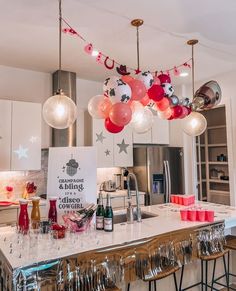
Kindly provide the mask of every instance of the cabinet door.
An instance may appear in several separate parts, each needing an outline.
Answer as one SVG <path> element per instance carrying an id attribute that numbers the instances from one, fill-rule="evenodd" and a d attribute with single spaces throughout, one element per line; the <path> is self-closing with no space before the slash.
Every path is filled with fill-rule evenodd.
<path id="1" fill-rule="evenodd" d="M 154 122 L 152 128 L 152 143 L 155 144 L 169 144 L 169 121 L 167 120 L 163 120 L 156 116 L 154 116 Z"/>
<path id="2" fill-rule="evenodd" d="M 128 126 L 126 126 L 122 132 L 113 135 L 114 139 L 114 166 L 117 167 L 132 167 L 133 165 L 133 150 L 132 133 L 132 129 Z"/>
<path id="3" fill-rule="evenodd" d="M 93 119 L 93 126 L 92 124 L 93 131 L 93 135 L 92 133 L 93 139 L 93 144 L 96 148 L 97 152 L 97 166 L 98 168 L 109 167 L 113 167 L 114 162 L 113 153 L 113 135 L 106 131 L 105 127 L 104 126 L 104 120 L 97 119 Z"/>
<path id="4" fill-rule="evenodd" d="M 152 133 L 150 129 L 148 132 L 140 134 L 136 134 L 138 133 L 133 132 L 133 143 L 138 144 L 151 144 L 152 142 Z"/>
<path id="5" fill-rule="evenodd" d="M 0 100 L 0 170 L 3 171 L 10 170 L 10 166 L 11 146 L 11 101 L 4 100 Z"/>
<path id="6" fill-rule="evenodd" d="M 41 104 L 32 103 L 26 102 L 22 102 L 12 101 L 12 132 L 11 169 L 14 170 L 41 170 Z"/>

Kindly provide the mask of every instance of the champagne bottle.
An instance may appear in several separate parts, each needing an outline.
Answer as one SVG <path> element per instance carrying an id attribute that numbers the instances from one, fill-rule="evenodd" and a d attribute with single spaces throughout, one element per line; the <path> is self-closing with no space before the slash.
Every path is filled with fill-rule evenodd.
<path id="1" fill-rule="evenodd" d="M 113 230 L 113 211 L 111 205 L 111 201 L 110 196 L 111 195 L 107 194 L 107 203 L 104 216 L 104 230 L 108 232 L 112 232 Z"/>
<path id="2" fill-rule="evenodd" d="M 99 194 L 99 198 L 98 205 L 96 213 L 96 229 L 99 230 L 103 230 L 104 228 L 104 213 L 103 200 L 102 192 L 100 190 Z"/>

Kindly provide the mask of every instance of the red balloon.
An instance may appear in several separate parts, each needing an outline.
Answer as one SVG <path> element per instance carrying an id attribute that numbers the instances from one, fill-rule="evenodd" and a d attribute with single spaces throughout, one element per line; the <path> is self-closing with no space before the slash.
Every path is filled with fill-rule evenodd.
<path id="1" fill-rule="evenodd" d="M 109 115 L 109 117 L 112 122 L 113 123 L 118 126 L 123 126 L 127 125 L 130 121 L 132 117 L 132 111 L 129 105 L 125 103 L 120 102 L 115 104 L 114 104 L 111 109 Z"/>
<path id="2" fill-rule="evenodd" d="M 105 128 L 106 128 L 108 132 L 113 133 L 117 133 L 121 132 L 124 128 L 124 126 L 118 126 L 113 123 L 112 122 L 110 119 L 111 118 L 106 118 L 105 121 Z"/>
<path id="3" fill-rule="evenodd" d="M 140 103 L 144 106 L 146 106 L 150 101 L 148 94 L 146 94 L 140 101 Z"/>
<path id="4" fill-rule="evenodd" d="M 174 119 L 176 119 L 180 117 L 183 113 L 183 111 L 182 106 L 178 105 L 172 108 L 173 112 L 172 115 Z"/>
<path id="5" fill-rule="evenodd" d="M 186 106 L 182 106 L 182 113 L 180 117 L 178 118 L 182 119 L 186 117 L 189 113 L 188 114 L 188 110 Z"/>
<path id="6" fill-rule="evenodd" d="M 134 80 L 134 78 L 128 75 L 125 75 L 121 77 L 122 81 L 123 81 L 128 84 L 132 81 Z"/>
<path id="7" fill-rule="evenodd" d="M 149 98 L 157 102 L 158 102 L 162 100 L 164 96 L 164 92 L 163 88 L 159 85 L 154 85 L 148 90 L 148 94 Z"/>
<path id="8" fill-rule="evenodd" d="M 165 98 L 162 98 L 162 100 L 158 102 L 156 102 L 157 109 L 161 111 L 164 111 L 169 108 L 170 104 L 170 102 L 168 98 L 167 97 L 163 97 Z"/>
<path id="9" fill-rule="evenodd" d="M 165 74 L 160 74 L 158 77 L 160 81 L 161 84 L 166 83 L 171 83 L 171 79 L 169 75 Z"/>
<path id="10" fill-rule="evenodd" d="M 146 88 L 143 82 L 139 80 L 135 79 L 133 79 L 130 83 L 129 81 L 129 86 L 130 86 L 132 94 L 131 95 L 131 100 L 139 101 L 140 100 L 144 97 L 145 97 L 146 93 Z"/>

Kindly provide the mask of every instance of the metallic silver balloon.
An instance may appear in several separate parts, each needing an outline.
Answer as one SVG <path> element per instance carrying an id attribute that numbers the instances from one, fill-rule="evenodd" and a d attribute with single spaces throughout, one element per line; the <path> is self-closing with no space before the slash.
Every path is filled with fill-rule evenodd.
<path id="1" fill-rule="evenodd" d="M 172 106 L 174 106 L 178 105 L 180 101 L 179 102 L 179 98 L 175 95 L 171 95 L 173 96 L 169 97 L 169 99 L 171 103 Z"/>
<path id="2" fill-rule="evenodd" d="M 189 98 L 186 98 L 182 99 L 180 103 L 181 103 L 181 105 L 185 106 L 189 106 L 190 102 L 190 99 Z"/>
<path id="3" fill-rule="evenodd" d="M 200 87 L 196 92 L 193 99 L 192 106 L 193 110 L 198 110 L 209 109 L 213 107 L 214 107 L 220 103 L 222 94 L 221 89 L 219 85 L 216 81 L 209 81 Z"/>

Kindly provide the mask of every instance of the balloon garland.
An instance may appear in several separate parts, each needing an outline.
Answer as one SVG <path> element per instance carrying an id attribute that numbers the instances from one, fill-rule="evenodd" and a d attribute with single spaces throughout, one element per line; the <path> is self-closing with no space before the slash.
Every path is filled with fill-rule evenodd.
<path id="1" fill-rule="evenodd" d="M 103 86 L 103 95 L 97 95 L 91 98 L 88 105 L 88 111 L 93 118 L 104 119 L 104 125 L 107 131 L 114 134 L 122 131 L 127 125 L 131 126 L 134 132 L 139 133 L 144 133 L 151 129 L 153 122 L 153 115 L 157 115 L 159 118 L 168 120 L 179 119 L 183 119 L 191 113 L 191 104 L 188 98 L 181 100 L 174 94 L 174 89 L 171 83 L 171 79 L 169 75 L 163 73 L 157 76 L 153 76 L 150 72 L 143 72 L 136 78 L 134 78 L 129 75 L 123 75 L 122 77 L 112 76 L 105 80 Z"/>

